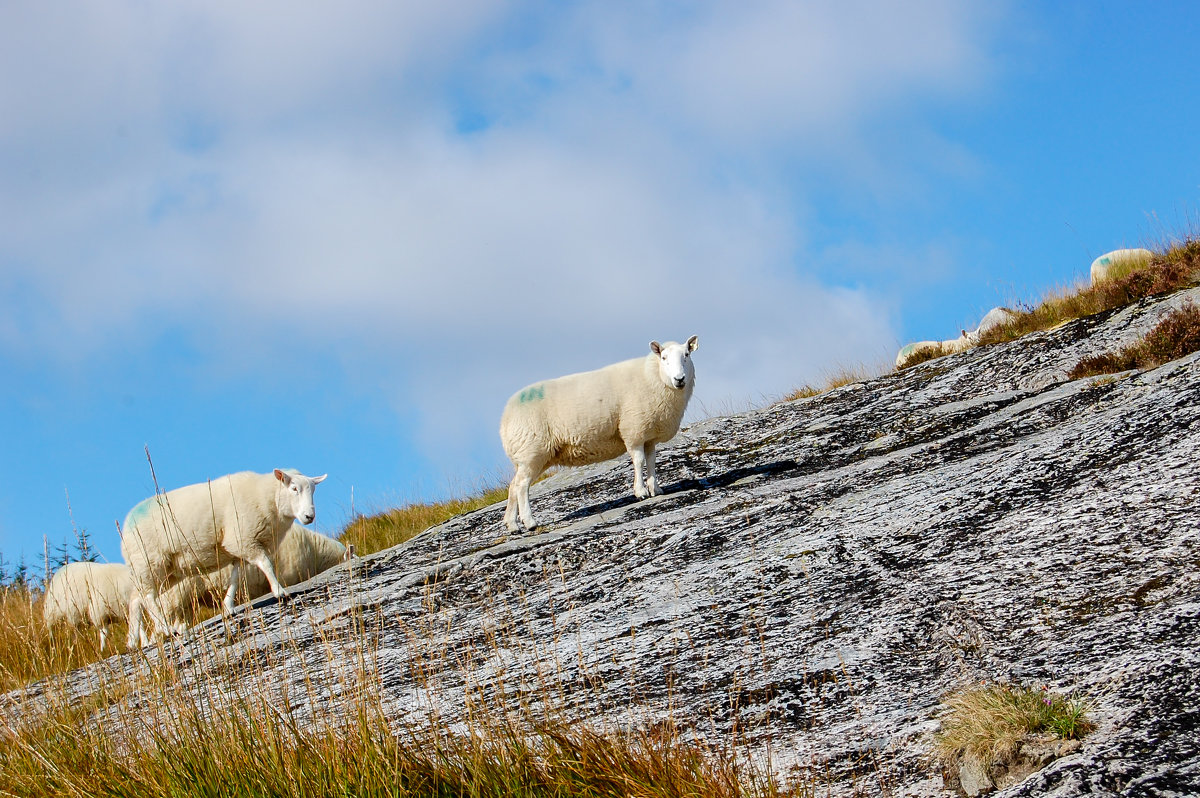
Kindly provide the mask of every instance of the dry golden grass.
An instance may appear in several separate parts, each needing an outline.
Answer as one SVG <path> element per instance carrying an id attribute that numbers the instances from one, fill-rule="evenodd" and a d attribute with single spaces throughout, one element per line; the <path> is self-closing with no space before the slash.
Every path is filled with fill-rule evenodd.
<path id="1" fill-rule="evenodd" d="M 1083 282 L 1053 289 L 1035 303 L 1018 303 L 1015 320 L 983 333 L 977 346 L 1014 340 L 1030 333 L 1051 329 L 1067 322 L 1130 304 L 1151 295 L 1171 292 L 1200 282 L 1200 239 L 1188 238 L 1170 244 L 1148 261 L 1134 260 L 1118 263 L 1106 281 L 1094 286 Z M 940 346 L 914 352 L 898 369 L 902 370 L 950 353 Z"/>
<path id="2" fill-rule="evenodd" d="M 355 553 L 360 556 L 382 550 L 406 541 L 429 528 L 462 514 L 487 507 L 507 498 L 507 486 L 486 488 L 476 495 L 465 496 L 434 503 L 413 503 L 375 515 L 359 517 L 349 523 L 338 538 L 343 544 L 355 546 Z"/>
<path id="3" fill-rule="evenodd" d="M 886 369 L 879 367 L 871 367 L 864 364 L 838 367 L 823 375 L 823 379 L 818 386 L 807 384 L 798 388 L 781 400 L 786 402 L 820 395 L 847 385 L 865 381 L 886 374 Z"/>
<path id="4" fill-rule="evenodd" d="M 399 795 L 591 798 L 606 796 L 749 798 L 812 794 L 806 784 L 784 789 L 772 774 L 754 770 L 724 740 L 712 745 L 685 739 L 670 720 L 614 729 L 569 720 L 551 706 L 561 689 L 551 682 L 544 687 L 543 711 L 503 710 L 495 701 L 473 704 L 468 690 L 465 716 L 451 728 L 431 708 L 427 721 L 402 726 L 388 720 L 381 693 L 374 625 L 356 614 L 344 630 L 323 633 L 316 653 L 291 650 L 289 643 L 244 655 L 220 646 L 193 648 L 188 673 L 206 676 L 192 683 L 163 656 L 155 666 L 142 659 L 134 677 L 113 677 L 85 701 L 73 698 L 66 679 L 49 684 L 45 693 L 23 705 L 0 705 L 0 795 L 43 796 L 368 796 Z M 434 690 L 443 670 L 456 667 L 455 651 L 422 648 L 432 643 L 426 634 L 416 634 L 411 666 L 425 690 Z M 280 683 L 279 668 L 289 668 L 288 684 Z M 303 662 L 301 678 L 294 671 Z"/>
<path id="5" fill-rule="evenodd" d="M 1064 740 L 1079 739 L 1092 730 L 1095 725 L 1087 718 L 1087 704 L 1081 700 L 1066 698 L 1047 690 L 996 684 L 957 692 L 945 700 L 951 712 L 943 722 L 936 744 L 936 751 L 940 759 L 949 762 L 965 754 L 983 763 L 1008 760 L 1014 755 L 1017 745 L 1027 734 L 1052 734 Z"/>
<path id="6" fill-rule="evenodd" d="M 1200 350 L 1200 308 L 1188 303 L 1168 314 L 1143 338 L 1118 352 L 1101 354 L 1082 359 L 1068 374 L 1071 379 L 1136 369 L 1153 368 L 1191 353 Z"/>
<path id="7" fill-rule="evenodd" d="M 45 626 L 42 615 L 42 593 L 23 585 L 0 587 L 0 692 L 8 691 L 27 683 L 71 670 L 101 659 L 98 633 L 95 629 L 77 630 L 63 626 L 52 631 Z M 120 624 L 110 627 L 109 643 L 120 648 L 124 645 L 125 625 Z"/>
<path id="8" fill-rule="evenodd" d="M 903 370 L 927 361 L 935 359 L 953 353 L 953 351 L 945 347 L 944 343 L 937 342 L 933 345 L 919 349 L 911 354 L 897 368 L 897 370 Z"/>

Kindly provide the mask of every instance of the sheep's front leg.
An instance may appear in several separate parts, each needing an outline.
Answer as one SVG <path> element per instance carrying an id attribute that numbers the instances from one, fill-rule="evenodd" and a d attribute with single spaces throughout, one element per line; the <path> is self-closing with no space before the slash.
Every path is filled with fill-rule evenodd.
<path id="1" fill-rule="evenodd" d="M 643 447 L 645 459 L 646 479 L 646 484 L 648 495 L 653 496 L 661 495 L 662 491 L 658 485 L 656 475 L 655 446 L 655 442 L 647 442 Z"/>
<path id="2" fill-rule="evenodd" d="M 108 629 L 106 624 L 100 626 L 99 635 L 99 640 L 100 650 L 101 654 L 104 651 L 106 642 L 107 634 Z"/>
<path id="3" fill-rule="evenodd" d="M 650 495 L 647 491 L 644 480 L 644 476 L 646 461 L 645 451 L 642 444 L 628 445 L 627 449 L 632 461 L 634 469 L 634 480 L 633 487 L 634 495 L 639 499 L 643 499 Z"/>
<path id="4" fill-rule="evenodd" d="M 273 566 L 269 557 L 265 552 L 261 552 L 252 559 L 251 563 L 259 568 L 269 583 L 272 594 L 281 604 L 285 602 L 289 595 L 279 582 L 274 571 Z"/>

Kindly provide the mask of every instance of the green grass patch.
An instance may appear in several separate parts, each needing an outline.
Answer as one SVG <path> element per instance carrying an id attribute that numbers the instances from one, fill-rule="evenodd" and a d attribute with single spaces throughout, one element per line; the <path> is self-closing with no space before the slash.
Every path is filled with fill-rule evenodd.
<path id="1" fill-rule="evenodd" d="M 1072 379 L 1136 369 L 1150 369 L 1200 350 L 1200 309 L 1190 302 L 1169 313 L 1142 339 L 1117 352 L 1103 353 L 1080 360 L 1067 375 Z"/>

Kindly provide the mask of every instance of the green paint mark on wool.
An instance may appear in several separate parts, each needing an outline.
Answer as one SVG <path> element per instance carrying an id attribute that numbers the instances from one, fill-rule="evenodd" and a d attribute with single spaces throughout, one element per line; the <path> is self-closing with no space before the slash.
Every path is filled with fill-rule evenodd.
<path id="1" fill-rule="evenodd" d="M 144 500 L 139 503 L 132 509 L 128 515 L 128 523 L 136 524 L 145 521 L 152 516 L 153 510 L 157 502 L 156 497 Z"/>
<path id="2" fill-rule="evenodd" d="M 524 390 L 519 394 L 518 403 L 525 403 L 544 399 L 544 385 L 538 385 Z"/>

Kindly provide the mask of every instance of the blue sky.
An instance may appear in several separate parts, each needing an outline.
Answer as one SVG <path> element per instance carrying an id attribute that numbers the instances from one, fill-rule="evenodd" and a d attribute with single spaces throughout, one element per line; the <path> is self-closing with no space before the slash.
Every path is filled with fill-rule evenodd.
<path id="1" fill-rule="evenodd" d="M 154 489 L 145 449 L 166 489 L 240 470 L 289 466 L 330 477 L 317 492 L 317 529 L 336 535 L 354 508 L 366 512 L 508 478 L 496 430 L 505 398 L 531 381 L 643 354 L 649 341 L 700 336 L 693 418 L 761 404 L 842 365 L 887 362 L 905 341 L 949 338 L 989 310 L 1082 278 L 1093 256 L 1187 232 L 1200 192 L 1200 93 L 1192 52 L 1200 30 L 1200 10 L 1190 3 L 546 2 L 139 2 L 0 5 L 0 552 L 10 562 L 86 528 L 106 559 L 120 559 L 116 522 Z"/>

